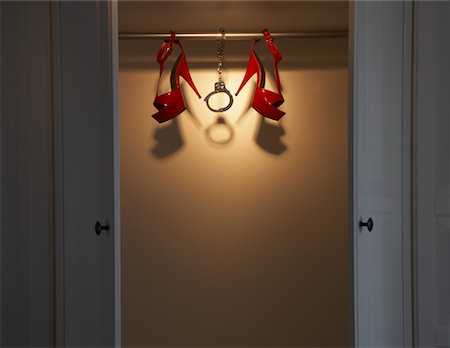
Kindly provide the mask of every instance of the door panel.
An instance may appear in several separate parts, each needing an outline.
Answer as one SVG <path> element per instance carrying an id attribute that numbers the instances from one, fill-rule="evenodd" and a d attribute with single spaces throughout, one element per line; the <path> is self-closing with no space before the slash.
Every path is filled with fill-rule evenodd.
<path id="1" fill-rule="evenodd" d="M 408 37 L 405 29 L 409 12 L 407 5 L 400 1 L 390 2 L 356 2 L 354 10 L 354 104 L 355 216 L 354 234 L 355 260 L 355 336 L 356 346 L 380 346 L 385 347 L 409 345 L 409 310 L 404 300 L 410 285 L 405 277 L 406 262 L 408 253 L 404 231 L 407 231 L 404 225 L 406 208 L 403 203 L 405 154 L 404 138 L 409 136 L 405 131 L 404 119 L 407 115 L 405 106 L 409 100 L 408 82 L 405 78 L 405 64 L 408 65 L 408 51 L 404 44 Z M 370 232 L 364 227 L 360 229 L 358 225 L 360 219 L 364 221 L 370 218 L 374 220 L 374 230 Z"/>
<path id="2" fill-rule="evenodd" d="M 0 200 L 1 292 L 0 304 L 1 310 L 0 347 L 53 346 L 53 267 L 53 203 L 51 193 L 53 182 L 52 131 L 52 110 L 51 106 L 52 94 L 50 5 L 48 1 L 28 2 L 0 1 L 0 59 L 1 63 L 0 114 Z"/>
<path id="3" fill-rule="evenodd" d="M 450 240 L 449 236 L 450 228 L 450 89 L 450 2 L 419 2 L 416 6 L 415 51 L 416 64 L 415 68 L 416 78 L 415 92 L 417 98 L 416 109 L 417 131 L 417 151 L 416 155 L 417 185 L 416 207 L 417 217 L 417 342 L 420 347 L 450 347 L 450 341 Z"/>
<path id="4" fill-rule="evenodd" d="M 114 186 L 113 148 L 114 142 L 112 45 L 111 4 L 104 2 L 62 2 L 54 4 L 54 11 L 58 24 L 57 37 L 56 70 L 60 85 L 58 111 L 59 137 L 61 153 L 58 162 L 61 172 L 59 187 L 62 218 L 59 239 L 59 293 L 61 306 L 58 344 L 69 346 L 114 346 L 114 297 L 115 293 L 114 262 L 114 240 L 116 232 L 114 224 Z M 97 235 L 94 229 L 96 221 L 109 225 L 110 229 Z"/>

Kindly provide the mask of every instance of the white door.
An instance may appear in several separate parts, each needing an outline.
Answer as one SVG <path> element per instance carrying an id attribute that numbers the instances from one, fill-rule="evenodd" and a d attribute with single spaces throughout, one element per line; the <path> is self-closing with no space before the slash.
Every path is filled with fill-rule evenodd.
<path id="1" fill-rule="evenodd" d="M 57 332 L 57 345 L 72 346 L 113 346 L 118 339 L 118 332 L 114 325 L 119 319 L 115 309 L 115 300 L 118 296 L 115 274 L 115 247 L 118 234 L 114 200 L 114 148 L 115 144 L 114 101 L 114 43 L 117 38 L 112 35 L 112 13 L 115 3 L 100 2 L 62 2 L 53 4 L 54 29 L 53 33 L 54 53 L 55 110 L 57 154 L 57 192 L 56 203 L 58 220 L 57 227 L 57 314 L 56 318 Z M 108 229 L 96 231 L 95 226 L 97 222 Z"/>
<path id="2" fill-rule="evenodd" d="M 353 97 L 354 167 L 354 267 L 355 345 L 384 347 L 411 346 L 410 288 L 409 269 L 410 265 L 408 207 L 408 178 L 405 174 L 408 167 L 408 157 L 410 84 L 409 77 L 410 62 L 411 4 L 399 1 L 381 2 L 375 1 L 354 3 Z M 359 221 L 366 222 L 371 218 L 374 224 L 372 232 L 367 226 L 359 227 Z"/>
<path id="3" fill-rule="evenodd" d="M 415 9 L 415 60 L 415 84 L 416 102 L 415 117 L 417 123 L 415 165 L 417 172 L 416 189 L 417 239 L 416 258 L 415 263 L 416 267 L 417 331 L 416 342 L 419 347 L 450 347 L 450 241 L 449 237 L 450 227 L 450 109 L 450 2 L 446 2 L 419 2 Z"/>

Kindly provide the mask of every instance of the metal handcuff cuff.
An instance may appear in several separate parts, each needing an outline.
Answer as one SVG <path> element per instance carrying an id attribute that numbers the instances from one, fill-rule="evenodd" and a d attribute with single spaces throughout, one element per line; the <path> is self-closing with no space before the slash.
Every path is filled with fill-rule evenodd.
<path id="1" fill-rule="evenodd" d="M 221 34 L 217 41 L 217 63 L 218 81 L 214 85 L 214 91 L 207 95 L 205 99 L 204 99 L 206 103 L 208 108 L 212 111 L 217 113 L 226 111 L 226 110 L 230 109 L 233 103 L 233 98 L 231 94 L 227 89 L 223 81 L 222 74 L 223 61 L 224 57 L 225 35 L 225 31 L 222 27 L 220 30 Z M 218 109 L 214 109 L 209 103 L 210 97 L 219 93 L 225 93 L 229 98 L 229 102 L 227 106 Z"/>

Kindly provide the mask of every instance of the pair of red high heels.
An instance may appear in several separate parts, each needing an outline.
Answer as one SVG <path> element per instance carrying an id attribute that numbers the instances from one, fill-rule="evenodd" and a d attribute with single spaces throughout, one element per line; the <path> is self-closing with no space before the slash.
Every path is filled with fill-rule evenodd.
<path id="1" fill-rule="evenodd" d="M 265 71 L 261 61 L 254 50 L 254 46 L 260 40 L 254 40 L 250 52 L 250 57 L 244 78 L 235 96 L 237 96 L 241 90 L 251 77 L 256 73 L 257 75 L 257 85 L 251 106 L 262 115 L 269 118 L 277 121 L 286 114 L 278 108 L 284 101 L 281 91 L 281 85 L 277 66 L 282 57 L 272 37 L 267 29 L 262 30 L 266 44 L 270 51 L 274 60 L 274 67 L 278 92 L 273 92 L 265 89 Z M 159 111 L 152 116 L 160 123 L 170 120 L 178 115 L 186 109 L 181 92 L 180 85 L 180 76 L 182 76 L 195 92 L 200 99 L 201 97 L 193 82 L 189 72 L 183 47 L 180 41 L 175 39 L 176 33 L 172 31 L 169 41 L 164 41 L 157 55 L 157 61 L 160 65 L 160 80 L 163 71 L 165 62 L 172 52 L 174 43 L 181 49 L 181 53 L 174 65 L 171 74 L 171 92 L 160 95 L 157 94 L 154 101 L 154 105 Z"/>

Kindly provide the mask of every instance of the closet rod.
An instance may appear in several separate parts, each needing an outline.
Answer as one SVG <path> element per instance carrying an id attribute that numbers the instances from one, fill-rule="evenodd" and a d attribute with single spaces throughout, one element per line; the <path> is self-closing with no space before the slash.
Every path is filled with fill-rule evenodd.
<path id="1" fill-rule="evenodd" d="M 298 32 L 270 33 L 274 39 L 288 39 L 311 38 L 339 38 L 348 36 L 348 31 L 321 31 L 317 32 Z M 124 40 L 165 40 L 170 38 L 170 33 L 119 33 L 119 39 Z M 216 40 L 222 35 L 219 33 L 177 33 L 176 37 L 179 39 L 188 40 Z M 263 39 L 263 33 L 226 33 L 226 40 L 244 40 Z"/>

